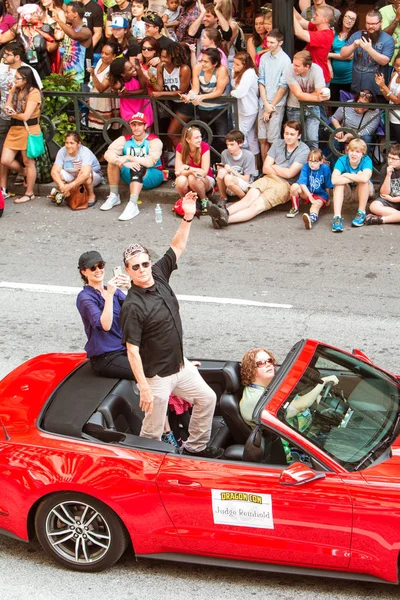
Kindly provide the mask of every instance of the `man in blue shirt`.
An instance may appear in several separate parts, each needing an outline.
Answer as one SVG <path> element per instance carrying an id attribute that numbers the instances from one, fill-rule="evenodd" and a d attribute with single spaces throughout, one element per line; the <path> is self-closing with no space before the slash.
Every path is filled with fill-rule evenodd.
<path id="1" fill-rule="evenodd" d="M 351 91 L 358 92 L 367 88 L 375 93 L 378 102 L 385 101 L 375 80 L 375 74 L 379 73 L 383 74 L 387 83 L 389 74 L 388 69 L 388 65 L 394 53 L 395 45 L 393 38 L 381 29 L 382 23 L 382 16 L 380 12 L 376 10 L 371 10 L 366 14 L 365 30 L 356 32 L 347 40 L 347 44 L 341 49 L 340 56 L 344 59 L 349 59 L 354 53 Z"/>
<path id="2" fill-rule="evenodd" d="M 332 232 L 343 232 L 343 220 L 341 216 L 343 201 L 347 201 L 351 199 L 353 191 L 350 186 L 354 187 L 358 201 L 358 209 L 356 217 L 352 220 L 352 226 L 357 227 L 363 226 L 365 222 L 366 214 L 365 210 L 370 193 L 370 188 L 372 173 L 372 161 L 370 157 L 366 155 L 367 151 L 367 144 L 362 140 L 357 138 L 350 141 L 347 148 L 347 154 L 339 158 L 335 165 L 332 176 L 332 183 L 334 187 L 333 197 L 334 199 L 334 215 L 332 226 Z"/>

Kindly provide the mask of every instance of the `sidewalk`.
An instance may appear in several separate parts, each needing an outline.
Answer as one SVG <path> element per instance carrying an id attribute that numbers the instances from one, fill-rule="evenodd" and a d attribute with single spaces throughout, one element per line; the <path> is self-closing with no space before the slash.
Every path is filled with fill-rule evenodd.
<path id="1" fill-rule="evenodd" d="M 168 204 L 172 206 L 178 200 L 179 196 L 172 181 L 163 182 L 159 187 L 152 190 L 143 190 L 139 198 L 148 204 Z M 35 189 L 35 193 L 36 197 L 51 202 L 47 197 L 54 186 L 53 182 L 48 184 L 36 184 Z M 97 206 L 106 199 L 109 193 L 109 189 L 108 185 L 100 185 L 95 188 L 96 197 L 98 201 Z M 129 190 L 127 185 L 120 181 L 120 195 L 123 202 L 129 201 Z M 343 204 L 343 214 L 352 214 L 356 209 L 356 203 L 351 202 Z M 278 206 L 273 209 L 278 211 L 287 212 L 290 207 L 290 202 Z M 22 185 L 13 186 L 12 184 L 11 189 L 18 195 L 22 195 L 24 189 Z M 333 214 L 333 203 L 326 209 Z M 375 192 L 377 193 L 379 186 L 375 186 Z M 306 207 L 306 205 L 301 205 L 301 207 Z"/>

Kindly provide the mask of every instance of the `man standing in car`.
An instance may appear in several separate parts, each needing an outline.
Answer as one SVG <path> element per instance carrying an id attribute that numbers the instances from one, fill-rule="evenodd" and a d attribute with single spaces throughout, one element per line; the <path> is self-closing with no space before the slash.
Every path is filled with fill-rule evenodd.
<path id="1" fill-rule="evenodd" d="M 178 301 L 169 284 L 170 275 L 177 267 L 177 262 L 185 249 L 196 210 L 196 193 L 190 192 L 183 198 L 182 205 L 184 216 L 169 248 L 162 258 L 152 265 L 148 250 L 139 244 L 133 244 L 124 251 L 125 269 L 131 278 L 132 284 L 122 308 L 120 319 L 123 333 L 122 341 L 126 344 L 129 362 L 136 379 L 140 393 L 140 406 L 145 413 L 140 436 L 160 440 L 163 431 L 169 396 L 173 393 L 193 404 L 193 410 L 189 426 L 189 437 L 183 450 L 183 454 L 208 458 L 220 458 L 223 453 L 222 449 L 207 446 L 210 439 L 212 422 L 216 400 L 216 395 L 203 379 L 194 365 L 184 357 L 183 351 L 182 328 Z"/>

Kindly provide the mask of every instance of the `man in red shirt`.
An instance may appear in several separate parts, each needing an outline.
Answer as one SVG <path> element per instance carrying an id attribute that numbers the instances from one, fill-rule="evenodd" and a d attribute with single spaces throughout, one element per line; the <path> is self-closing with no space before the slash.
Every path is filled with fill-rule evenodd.
<path id="1" fill-rule="evenodd" d="M 334 38 L 334 32 L 329 25 L 333 18 L 333 9 L 326 5 L 316 9 L 315 15 L 310 23 L 305 19 L 294 9 L 294 30 L 296 37 L 308 43 L 305 48 L 311 53 L 313 63 L 317 64 L 322 68 L 325 80 L 327 84 L 331 81 L 331 74 L 328 65 L 328 57 Z"/>

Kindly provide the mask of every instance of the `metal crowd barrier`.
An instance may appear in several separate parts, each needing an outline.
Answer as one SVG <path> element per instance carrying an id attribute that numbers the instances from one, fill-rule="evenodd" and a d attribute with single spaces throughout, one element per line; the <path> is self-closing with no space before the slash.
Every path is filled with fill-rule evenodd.
<path id="1" fill-rule="evenodd" d="M 127 122 L 119 117 L 115 117 L 107 120 L 90 106 L 90 98 L 108 98 L 117 99 L 116 95 L 111 93 L 73 92 L 43 91 L 44 98 L 60 97 L 60 107 L 50 115 L 46 115 L 46 104 L 41 117 L 41 124 L 45 138 L 48 143 L 53 154 L 63 144 L 58 127 L 62 115 L 67 114 L 73 129 L 80 133 L 85 143 L 99 158 L 115 138 L 113 134 L 116 130 L 110 128 L 115 123 L 119 124 L 117 135 L 130 133 L 130 128 Z M 199 126 L 203 133 L 203 137 L 210 145 L 214 161 L 220 159 L 220 153 L 214 146 L 215 141 L 220 140 L 222 147 L 225 147 L 224 136 L 215 135 L 210 126 L 225 113 L 227 113 L 229 128 L 240 127 L 236 97 L 223 96 L 215 100 L 208 100 L 206 104 L 223 103 L 223 107 L 219 108 L 216 116 L 208 124 L 198 118 L 198 107 L 194 106 L 194 116 L 187 122 L 179 118 L 174 111 L 171 100 L 179 100 L 179 95 L 172 96 L 167 99 L 155 98 L 148 95 L 133 95 L 132 100 L 147 99 L 145 106 L 152 104 L 154 117 L 153 132 L 165 142 L 170 118 L 175 117 L 185 126 Z M 89 111 L 96 115 L 96 118 L 104 122 L 101 130 L 88 127 L 88 118 Z M 174 134 L 180 138 L 181 134 Z"/>
<path id="2" fill-rule="evenodd" d="M 373 103 L 363 104 L 356 102 L 347 102 L 333 101 L 329 100 L 322 103 L 314 102 L 300 102 L 300 120 L 303 130 L 303 135 L 302 139 L 307 143 L 318 141 L 318 147 L 322 149 L 326 158 L 331 161 L 332 167 L 337 158 L 344 154 L 334 145 L 335 135 L 339 132 L 350 133 L 356 138 L 362 137 L 358 131 L 347 126 L 342 127 L 335 130 L 330 123 L 331 117 L 316 116 L 320 124 L 319 131 L 319 140 L 310 140 L 306 138 L 306 133 L 305 122 L 308 108 L 314 106 L 325 108 L 325 112 L 331 113 L 332 117 L 338 107 L 346 107 L 360 108 L 360 104 L 364 107 L 368 106 L 370 110 L 379 109 L 381 117 L 381 124 L 378 128 L 377 132 L 373 134 L 375 141 L 368 143 L 369 151 L 373 164 L 373 179 L 376 180 L 380 174 L 380 171 L 387 162 L 386 158 L 388 153 L 389 148 L 392 143 L 397 143 L 396 139 L 390 139 L 390 126 L 389 115 L 393 111 L 400 120 L 400 108 L 392 104 Z M 367 117 L 362 123 L 363 128 L 374 120 L 375 116 Z"/>

